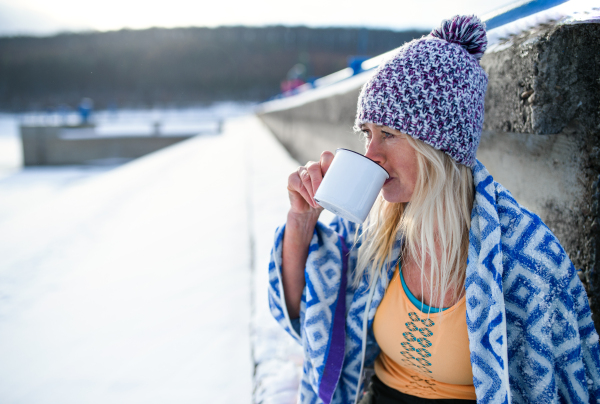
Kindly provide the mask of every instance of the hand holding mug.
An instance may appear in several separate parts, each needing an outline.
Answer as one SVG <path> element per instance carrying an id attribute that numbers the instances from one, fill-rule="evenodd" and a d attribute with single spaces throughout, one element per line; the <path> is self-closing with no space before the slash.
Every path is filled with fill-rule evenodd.
<path id="1" fill-rule="evenodd" d="M 370 211 L 385 182 L 389 177 L 387 171 L 377 163 L 364 155 L 347 149 L 337 149 L 335 157 L 328 168 L 327 175 L 319 182 L 320 186 L 312 199 L 327 210 L 345 219 L 358 224 L 363 223 Z"/>
<path id="2" fill-rule="evenodd" d="M 288 177 L 288 189 L 291 206 L 290 212 L 295 214 L 320 213 L 323 208 L 315 201 L 314 196 L 322 181 L 334 158 L 334 154 L 328 151 L 324 151 L 321 155 L 319 162 L 309 161 L 306 165 L 300 167 Z"/>

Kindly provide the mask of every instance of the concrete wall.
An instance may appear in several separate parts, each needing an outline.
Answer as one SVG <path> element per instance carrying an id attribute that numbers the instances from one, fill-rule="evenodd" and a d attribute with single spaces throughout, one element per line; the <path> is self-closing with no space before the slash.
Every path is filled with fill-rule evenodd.
<path id="1" fill-rule="evenodd" d="M 259 116 L 263 121 L 273 132 L 294 158 L 303 164 L 308 161 L 319 159 L 321 152 L 326 150 L 333 151 L 337 148 L 346 148 L 364 153 L 364 145 L 358 134 L 353 131 L 354 119 L 356 112 L 356 103 L 360 91 L 361 81 L 356 86 L 352 86 L 344 91 L 334 93 L 328 96 L 290 108 L 280 109 L 265 113 L 260 113 Z"/>
<path id="2" fill-rule="evenodd" d="M 484 55 L 481 64 L 489 75 L 484 130 L 477 156 L 499 182 L 509 189 L 518 201 L 539 215 L 558 237 L 577 268 L 590 296 L 593 312 L 600 313 L 600 23 L 579 23 L 570 25 L 543 26 L 499 44 Z M 317 159 L 322 150 L 333 150 L 338 147 L 361 149 L 351 131 L 360 87 L 360 82 L 355 87 L 326 98 L 317 99 L 289 109 L 272 108 L 259 116 L 300 163 Z M 600 329 L 600 316 L 594 316 L 596 327 Z"/>
<path id="3" fill-rule="evenodd" d="M 517 199 L 539 214 L 559 239 L 576 267 L 582 270 L 581 277 L 588 290 L 597 330 L 600 324 L 600 218 L 598 184 L 600 167 L 600 24 L 596 22 L 543 26 L 515 37 L 485 53 L 481 63 L 489 76 L 484 127 L 487 131 L 483 137 L 478 155 L 498 180 L 511 190 Z"/>
<path id="4" fill-rule="evenodd" d="M 161 149 L 191 137 L 190 135 L 181 136 L 89 136 L 71 137 L 62 135 L 63 128 L 56 126 L 21 126 L 21 133 L 25 166 L 83 164 L 109 160 L 124 160 L 133 159 Z"/>

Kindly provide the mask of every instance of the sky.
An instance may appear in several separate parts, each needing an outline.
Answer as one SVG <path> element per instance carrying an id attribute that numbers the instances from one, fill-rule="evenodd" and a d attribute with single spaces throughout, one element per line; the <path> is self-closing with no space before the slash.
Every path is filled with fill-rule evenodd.
<path id="1" fill-rule="evenodd" d="M 363 26 L 373 28 L 386 28 L 398 30 L 414 28 L 432 29 L 444 19 L 456 14 L 475 14 L 481 16 L 513 2 L 515 0 L 468 0 L 460 1 L 438 0 L 407 1 L 373 0 L 362 1 L 320 0 L 291 1 L 281 0 L 170 0 L 166 1 L 114 0 L 90 1 L 74 0 L 0 0 L 0 36 L 25 34 L 48 35 L 68 31 L 108 31 L 126 28 L 139 29 L 154 27 L 172 27 L 238 25 L 260 26 L 280 24 L 285 25 L 304 25 L 316 27 L 331 26 Z"/>

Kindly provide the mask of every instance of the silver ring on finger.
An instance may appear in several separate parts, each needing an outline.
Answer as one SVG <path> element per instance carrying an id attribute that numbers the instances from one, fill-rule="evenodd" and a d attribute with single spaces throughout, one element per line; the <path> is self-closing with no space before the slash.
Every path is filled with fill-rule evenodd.
<path id="1" fill-rule="evenodd" d="M 308 175 L 308 171 L 306 167 L 304 166 L 300 166 L 298 170 L 298 174 L 302 180 L 304 174 Z"/>

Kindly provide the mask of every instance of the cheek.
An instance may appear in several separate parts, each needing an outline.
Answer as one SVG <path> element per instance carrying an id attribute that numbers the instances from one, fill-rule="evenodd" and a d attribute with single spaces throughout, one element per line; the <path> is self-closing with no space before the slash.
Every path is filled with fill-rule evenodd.
<path id="1" fill-rule="evenodd" d="M 416 184 L 418 176 L 418 168 L 415 161 L 415 164 L 410 166 L 409 171 L 410 182 L 414 188 L 415 183 Z"/>
<path id="2" fill-rule="evenodd" d="M 418 178 L 418 164 L 416 156 L 413 154 L 409 154 L 403 163 L 402 168 L 402 177 L 406 191 L 412 194 Z"/>

